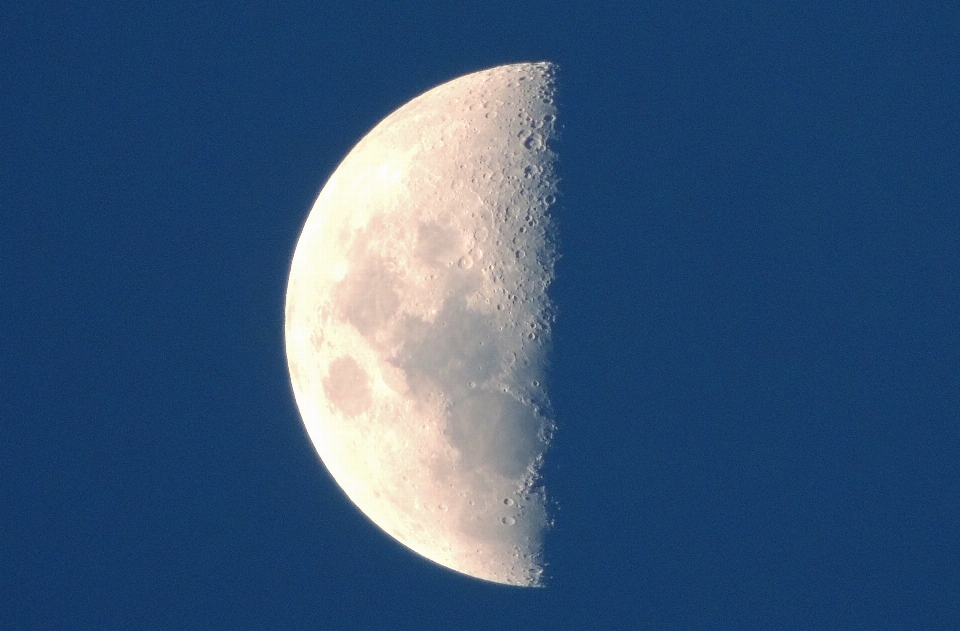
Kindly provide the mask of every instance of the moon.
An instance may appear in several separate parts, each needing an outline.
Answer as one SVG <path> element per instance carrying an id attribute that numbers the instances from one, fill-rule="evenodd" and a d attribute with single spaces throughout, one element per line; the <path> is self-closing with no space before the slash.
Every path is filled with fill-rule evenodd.
<path id="1" fill-rule="evenodd" d="M 506 65 L 466 75 L 429 90 L 386 117 L 351 150 L 322 189 L 304 225 L 291 264 L 285 304 L 285 342 L 292 387 L 306 430 L 326 468 L 352 502 L 382 530 L 411 550 L 447 568 L 488 581 L 525 586 L 541 586 L 544 574 L 543 534 L 552 523 L 540 472 L 554 427 L 543 377 L 555 311 L 546 293 L 553 276 L 556 248 L 549 210 L 557 195 L 553 142 L 556 134 L 555 65 L 544 62 Z"/>

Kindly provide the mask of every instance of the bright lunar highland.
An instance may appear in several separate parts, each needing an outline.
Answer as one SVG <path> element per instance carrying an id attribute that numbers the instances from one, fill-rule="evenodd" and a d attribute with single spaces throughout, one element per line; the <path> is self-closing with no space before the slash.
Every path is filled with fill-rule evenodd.
<path id="1" fill-rule="evenodd" d="M 550 63 L 524 63 L 493 68 L 455 79 L 417 97 L 388 116 L 355 146 L 329 179 L 308 216 L 294 254 L 286 296 L 285 339 L 292 386 L 305 426 L 324 464 L 349 498 L 377 525 L 407 547 L 438 564 L 478 578 L 515 585 L 540 585 L 543 573 L 542 536 L 550 521 L 539 472 L 553 428 L 543 374 L 553 312 L 546 290 L 552 278 L 555 256 L 548 210 L 557 195 L 551 142 L 555 134 L 554 68 Z"/>

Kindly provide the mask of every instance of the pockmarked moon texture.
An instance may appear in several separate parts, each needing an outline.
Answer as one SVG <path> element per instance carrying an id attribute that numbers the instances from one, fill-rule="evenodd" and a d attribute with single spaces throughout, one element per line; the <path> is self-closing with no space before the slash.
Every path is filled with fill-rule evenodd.
<path id="1" fill-rule="evenodd" d="M 506 584 L 541 585 L 544 567 L 542 536 L 550 522 L 540 469 L 554 427 L 542 378 L 554 312 L 546 292 L 553 275 L 555 252 L 548 209 L 555 200 L 557 182 L 551 141 L 555 135 L 554 66 L 546 62 L 502 66 L 460 77 L 422 94 L 388 116 L 354 147 L 327 182 L 311 210 L 295 249 L 286 296 L 285 333 L 288 364 L 297 404 L 310 437 L 325 466 L 355 505 L 390 536 L 426 558 L 467 575 Z"/>

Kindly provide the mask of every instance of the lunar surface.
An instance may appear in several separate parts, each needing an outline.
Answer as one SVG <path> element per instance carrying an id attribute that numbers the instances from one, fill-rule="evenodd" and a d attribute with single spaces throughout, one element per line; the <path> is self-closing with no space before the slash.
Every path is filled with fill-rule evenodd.
<path id="1" fill-rule="evenodd" d="M 296 400 L 307 430 L 325 466 L 355 505 L 390 536 L 429 560 L 477 578 L 514 585 L 541 585 L 543 572 L 542 534 L 551 521 L 539 472 L 553 427 L 543 375 L 553 313 L 547 294 L 555 258 L 548 210 L 557 195 L 551 144 L 555 131 L 554 68 L 549 62 L 503 66 L 460 77 L 424 93 L 388 116 L 354 147 L 325 185 L 310 213 L 296 247 L 286 297 L 285 333 L 288 364 Z"/>

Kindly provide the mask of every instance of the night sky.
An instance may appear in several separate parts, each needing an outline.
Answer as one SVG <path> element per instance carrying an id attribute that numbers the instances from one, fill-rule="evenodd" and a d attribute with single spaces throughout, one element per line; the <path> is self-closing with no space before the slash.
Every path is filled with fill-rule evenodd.
<path id="1" fill-rule="evenodd" d="M 0 6 L 0 630 L 56 629 L 477 629 L 883 629 L 960 629 L 960 11 L 954 3 L 861 2 L 323 2 L 13 2 Z M 555 211 L 562 254 L 551 293 L 558 310 L 549 382 L 558 431 L 543 474 L 556 521 L 547 539 L 548 585 L 543 589 L 512 588 L 470 579 L 421 559 L 385 535 L 351 504 L 317 458 L 295 407 L 283 350 L 283 303 L 290 260 L 303 222 L 320 188 L 352 146 L 382 118 L 417 94 L 457 76 L 500 64 L 544 60 L 558 64 L 561 196 Z"/>

